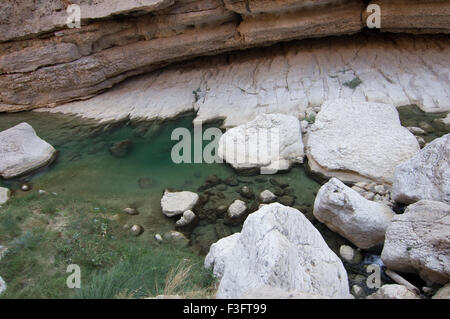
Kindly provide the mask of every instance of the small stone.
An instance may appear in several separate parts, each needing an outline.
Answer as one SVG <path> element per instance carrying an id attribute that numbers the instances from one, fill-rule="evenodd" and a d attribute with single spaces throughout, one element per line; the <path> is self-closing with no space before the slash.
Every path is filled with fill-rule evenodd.
<path id="1" fill-rule="evenodd" d="M 242 216 L 242 214 L 244 214 L 247 209 L 246 203 L 240 200 L 235 200 L 230 206 L 228 209 L 228 217 L 232 219 L 238 218 Z"/>
<path id="2" fill-rule="evenodd" d="M 278 199 L 279 203 L 280 203 L 286 206 L 292 206 L 295 202 L 295 198 L 291 196 L 287 195 L 284 195 Z"/>
<path id="3" fill-rule="evenodd" d="M 228 177 L 224 180 L 225 184 L 229 185 L 230 186 L 237 186 L 239 184 L 237 179 L 236 176 L 232 175 Z"/>
<path id="4" fill-rule="evenodd" d="M 196 216 L 191 210 L 186 210 L 188 211 L 185 211 L 180 219 L 176 222 L 176 226 L 179 227 L 185 227 L 189 225 L 195 220 Z"/>
<path id="5" fill-rule="evenodd" d="M 161 206 L 163 214 L 167 216 L 167 217 L 171 217 L 183 214 L 185 211 L 190 210 L 196 205 L 200 197 L 195 193 L 189 191 L 175 192 L 171 192 L 166 190 L 161 200 Z"/>
<path id="6" fill-rule="evenodd" d="M 41 195 L 48 195 L 49 193 L 47 191 L 43 190 L 39 190 L 38 193 Z"/>
<path id="7" fill-rule="evenodd" d="M 351 292 L 353 296 L 357 298 L 361 298 L 365 297 L 365 295 L 364 291 L 361 287 L 357 285 L 353 285 L 351 289 Z"/>
<path id="8" fill-rule="evenodd" d="M 222 215 L 227 212 L 228 207 L 225 205 L 222 205 L 218 206 L 216 210 L 219 215 Z"/>
<path id="9" fill-rule="evenodd" d="M 425 147 L 426 143 L 425 139 L 423 137 L 417 136 L 416 135 L 417 142 L 418 140 L 419 145 L 421 148 Z"/>
<path id="10" fill-rule="evenodd" d="M 241 195 L 242 196 L 249 199 L 252 199 L 254 196 L 253 190 L 249 187 L 247 186 L 243 186 L 240 190 L 239 192 Z"/>
<path id="11" fill-rule="evenodd" d="M 138 225 L 133 225 L 131 228 L 131 232 L 134 236 L 138 236 L 142 234 L 144 232 L 144 228 L 142 226 Z"/>
<path id="12" fill-rule="evenodd" d="M 29 184 L 24 183 L 26 184 L 22 184 L 20 187 L 21 190 L 25 192 L 29 191 L 30 189 L 31 191 L 31 185 Z"/>
<path id="13" fill-rule="evenodd" d="M 361 262 L 362 258 L 361 254 L 358 251 L 347 245 L 341 245 L 339 253 L 343 260 L 351 264 L 356 264 L 360 262 Z"/>
<path id="14" fill-rule="evenodd" d="M 407 127 L 407 128 L 412 134 L 417 135 L 422 135 L 426 134 L 425 130 L 421 128 L 417 127 Z"/>
<path id="15" fill-rule="evenodd" d="M 136 209 L 132 208 L 126 208 L 122 211 L 125 213 L 129 215 L 138 215 L 139 213 L 140 212 Z"/>
<path id="16" fill-rule="evenodd" d="M 218 176 L 214 175 L 209 175 L 211 176 L 208 176 L 206 180 L 206 184 L 211 185 L 209 186 L 214 186 L 220 184 L 222 182 L 220 178 Z"/>
<path id="17" fill-rule="evenodd" d="M 185 238 L 187 237 L 181 233 L 177 231 L 169 231 L 163 235 L 163 238 L 169 241 L 179 244 L 183 246 L 187 246 L 189 243 L 189 239 Z"/>
<path id="18" fill-rule="evenodd" d="M 276 195 L 271 192 L 268 190 L 264 190 L 264 191 L 260 193 L 260 199 L 262 203 L 269 203 L 273 202 L 276 198 Z"/>
<path id="19" fill-rule="evenodd" d="M 161 235 L 160 234 L 156 234 L 154 237 L 157 242 L 162 242 L 162 240 L 163 240 Z"/>

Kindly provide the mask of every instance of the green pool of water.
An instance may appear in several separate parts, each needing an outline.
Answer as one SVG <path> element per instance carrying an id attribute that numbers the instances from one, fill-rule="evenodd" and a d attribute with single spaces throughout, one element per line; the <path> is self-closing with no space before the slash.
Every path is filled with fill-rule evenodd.
<path id="1" fill-rule="evenodd" d="M 4 130 L 22 122 L 26 122 L 33 126 L 39 136 L 54 146 L 58 152 L 57 160 L 53 164 L 37 173 L 10 181 L 0 180 L 0 184 L 16 190 L 15 196 L 21 196 L 20 186 L 23 181 L 31 182 L 33 193 L 42 190 L 60 195 L 68 194 L 80 201 L 94 201 L 105 207 L 114 207 L 118 212 L 127 207 L 137 207 L 140 212 L 137 216 L 127 217 L 126 224 L 141 224 L 146 229 L 140 240 L 153 240 L 154 233 L 161 233 L 173 229 L 176 219 L 166 218 L 161 212 L 160 201 L 164 188 L 170 188 L 197 192 L 208 176 L 216 175 L 223 180 L 236 172 L 225 164 L 175 164 L 171 159 L 172 146 L 178 141 L 171 141 L 172 130 L 179 127 L 188 128 L 193 135 L 192 123 L 193 115 L 187 115 L 165 123 L 147 122 L 134 123 L 126 122 L 100 126 L 96 123 L 64 115 L 30 112 L 28 113 L 6 114 L 0 115 L 0 130 Z M 307 176 L 302 166 L 296 166 L 288 173 L 276 175 L 278 180 L 287 183 L 296 199 L 294 206 L 310 213 L 319 184 Z M 256 195 L 264 189 L 273 189 L 269 175 L 263 178 L 238 176 L 239 186 L 229 187 L 223 193 L 222 203 L 229 204 L 240 197 L 237 190 L 244 185 L 250 186 Z M 220 238 L 212 233 L 215 220 L 203 221 L 193 234 L 203 234 L 207 244 Z M 120 158 L 111 155 L 110 148 L 113 144 L 123 140 L 131 141 L 132 147 L 128 154 Z M 231 229 L 237 232 L 239 227 Z M 97 207 L 101 212 L 103 207 Z"/>

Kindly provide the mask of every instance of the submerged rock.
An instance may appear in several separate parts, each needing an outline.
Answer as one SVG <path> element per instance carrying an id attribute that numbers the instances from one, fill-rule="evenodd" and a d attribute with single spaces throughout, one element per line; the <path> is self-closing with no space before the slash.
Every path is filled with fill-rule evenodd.
<path id="1" fill-rule="evenodd" d="M 33 128 L 28 123 L 22 123 L 0 133 L 0 176 L 6 179 L 15 177 L 29 172 L 51 163 L 54 159 L 56 155 L 56 150 L 49 144 L 37 136 Z"/>
<path id="2" fill-rule="evenodd" d="M 336 178 L 332 178 L 329 182 L 322 186 L 317 195 L 315 201 L 313 214 L 319 221 L 327 225 L 331 230 L 336 232 L 349 240 L 358 247 L 363 249 L 367 249 L 383 243 L 386 230 L 394 213 L 388 206 L 365 199 L 356 191 L 348 187 Z"/>
<path id="3" fill-rule="evenodd" d="M 386 104 L 365 102 L 347 99 L 339 99 L 330 101 L 324 103 L 308 135 L 306 151 L 309 165 L 312 171 L 330 177 L 336 177 L 345 182 L 374 181 L 381 184 L 385 183 L 392 184 L 394 177 L 394 171 L 396 166 L 414 156 L 421 149 L 414 135 L 401 125 L 398 113 L 394 106 Z"/>
<path id="4" fill-rule="evenodd" d="M 112 156 L 113 155 L 114 157 L 118 157 L 120 158 L 124 157 L 128 155 L 132 148 L 133 144 L 130 140 L 124 140 L 113 144 L 109 149 Z"/>
<path id="5" fill-rule="evenodd" d="M 175 192 L 170 192 L 166 190 L 161 200 L 162 213 L 168 217 L 171 217 L 183 214 L 185 211 L 190 210 L 196 205 L 200 197 L 195 193 L 189 191 Z"/>
<path id="6" fill-rule="evenodd" d="M 386 232 L 386 237 L 384 246 L 381 257 L 386 266 L 391 269 L 396 271 L 410 273 L 418 273 L 422 279 L 432 283 L 447 284 L 450 280 L 450 205 L 434 201 L 422 200 L 407 207 L 406 211 L 401 215 L 396 215 L 392 220 Z"/>
<path id="7" fill-rule="evenodd" d="M 402 203 L 409 204 L 422 199 L 432 200 L 450 203 L 450 133 L 444 136 L 434 140 L 409 160 L 397 166 L 395 170 L 395 177 L 392 191 L 394 200 Z"/>
<path id="8" fill-rule="evenodd" d="M 303 163 L 304 151 L 299 120 L 293 116 L 280 114 L 264 114 L 247 123 L 228 130 L 219 140 L 218 156 L 237 169 L 261 168 L 261 173 L 275 172 L 279 170 L 286 170 L 294 163 Z"/>
<path id="9" fill-rule="evenodd" d="M 214 273 L 221 279 L 217 295 L 218 298 L 241 298 L 251 291 L 266 286 L 290 291 L 295 290 L 304 293 L 334 298 L 350 298 L 347 275 L 341 261 L 328 247 L 320 234 L 308 220 L 296 209 L 284 206 L 278 203 L 265 205 L 256 212 L 249 215 L 245 222 L 241 232 L 220 240 L 212 246 L 205 260 L 205 266 L 214 268 Z"/>
<path id="10" fill-rule="evenodd" d="M 169 231 L 163 235 L 163 238 L 168 241 L 182 246 L 188 246 L 189 242 L 189 240 L 185 235 L 180 232 L 176 231 Z"/>
<path id="11" fill-rule="evenodd" d="M 126 208 L 122 211 L 125 213 L 129 215 L 138 215 L 139 213 L 140 212 L 136 209 L 132 208 Z"/>
<path id="12" fill-rule="evenodd" d="M 9 189 L 8 188 L 0 187 L 0 205 L 6 204 L 9 199 L 10 199 L 10 195 L 11 193 Z"/>

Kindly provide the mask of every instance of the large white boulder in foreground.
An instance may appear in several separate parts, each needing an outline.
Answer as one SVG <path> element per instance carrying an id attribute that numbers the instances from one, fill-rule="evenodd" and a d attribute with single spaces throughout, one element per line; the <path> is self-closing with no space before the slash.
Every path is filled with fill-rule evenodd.
<path id="1" fill-rule="evenodd" d="M 386 232 L 385 242 L 381 257 L 385 265 L 389 268 L 398 272 L 417 273 L 425 280 L 432 283 L 445 284 L 450 281 L 450 205 L 434 201 L 422 200 L 414 204 L 408 206 L 404 214 L 395 216 L 392 220 Z"/>
<path id="2" fill-rule="evenodd" d="M 279 170 L 286 170 L 294 163 L 302 163 L 304 155 L 304 148 L 302 140 L 301 129 L 299 120 L 295 117 L 290 115 L 276 114 L 263 114 L 258 116 L 253 120 L 247 123 L 228 130 L 219 140 L 218 156 L 237 169 L 260 168 L 262 173 L 275 172 Z"/>
<path id="3" fill-rule="evenodd" d="M 214 268 L 214 273 L 221 278 L 217 298 L 243 298 L 250 292 L 260 288 L 269 286 L 287 291 L 294 291 L 315 295 L 334 298 L 350 298 L 347 274 L 341 261 L 327 245 L 321 235 L 301 212 L 295 209 L 276 203 L 264 206 L 254 213 L 250 214 L 244 224 L 240 234 L 235 234 L 233 238 L 227 237 L 214 244 L 206 258 L 206 265 Z"/>
<path id="4" fill-rule="evenodd" d="M 357 192 L 344 184 L 336 178 L 332 178 L 331 180 L 320 188 L 315 200 L 313 213 L 316 219 L 325 224 L 333 231 L 338 233 L 349 240 L 358 247 L 363 249 L 367 249 L 383 243 L 386 230 L 390 221 L 395 213 L 386 205 L 371 201 L 364 198 Z"/>
<path id="5" fill-rule="evenodd" d="M 196 204 L 198 202 L 199 196 L 195 193 L 188 191 L 174 192 L 170 192 L 166 190 L 161 200 L 161 206 L 163 214 L 169 217 L 178 216 L 176 215 L 181 215 L 185 212 L 192 209 Z"/>
<path id="6" fill-rule="evenodd" d="M 395 170 L 395 177 L 392 190 L 393 197 L 396 201 L 408 204 L 424 199 L 445 202 L 450 204 L 450 133 L 444 136 L 434 140 L 413 157 L 407 161 L 399 165 Z"/>
<path id="7" fill-rule="evenodd" d="M 308 134 L 306 152 L 311 170 L 329 177 L 336 177 L 345 182 L 373 181 L 382 184 L 391 184 L 393 180 L 395 167 L 401 163 L 409 159 L 419 151 L 420 147 L 414 135 L 407 129 L 401 126 L 398 113 L 394 106 L 387 104 L 365 102 L 348 99 L 340 99 L 325 102 Z"/>
<path id="8" fill-rule="evenodd" d="M 6 179 L 15 177 L 24 174 L 48 164 L 55 158 L 56 150 L 49 144 L 37 136 L 33 128 L 28 123 L 22 123 L 0 133 L 0 176 Z"/>

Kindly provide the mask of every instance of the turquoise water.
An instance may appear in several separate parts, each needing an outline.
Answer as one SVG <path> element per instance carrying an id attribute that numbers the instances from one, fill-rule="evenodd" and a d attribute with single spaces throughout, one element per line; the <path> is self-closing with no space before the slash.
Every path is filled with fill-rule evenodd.
<path id="1" fill-rule="evenodd" d="M 149 122 L 125 122 L 101 126 L 94 122 L 79 119 L 64 115 L 30 112 L 32 113 L 0 114 L 0 130 L 6 129 L 22 122 L 28 122 L 36 131 L 39 136 L 54 146 L 58 153 L 57 161 L 36 173 L 11 181 L 0 181 L 1 184 L 15 190 L 15 196 L 21 196 L 20 186 L 25 180 L 31 184 L 33 193 L 42 190 L 58 194 L 69 194 L 80 200 L 93 200 L 107 207 L 114 207 L 119 212 L 127 207 L 137 207 L 140 215 L 128 217 L 127 224 L 139 223 L 146 228 L 141 240 L 153 240 L 154 234 L 174 229 L 175 219 L 166 218 L 161 212 L 160 199 L 165 188 L 188 190 L 207 195 L 210 199 L 204 208 L 203 218 L 195 229 L 186 233 L 191 236 L 192 245 L 198 253 L 206 253 L 210 243 L 218 240 L 224 233 L 217 234 L 217 222 L 223 231 L 221 216 L 211 216 L 210 211 L 214 211 L 219 205 L 229 205 L 236 199 L 243 199 L 255 211 L 259 205 L 256 199 L 245 199 L 238 193 L 242 186 L 249 186 L 257 196 L 264 189 L 274 190 L 274 186 L 269 179 L 273 176 L 235 176 L 240 184 L 233 186 L 219 185 L 206 190 L 198 190 L 212 174 L 223 180 L 236 174 L 227 164 L 175 164 L 171 159 L 172 146 L 178 141 L 171 141 L 171 134 L 174 128 L 185 127 L 193 133 L 192 125 L 193 115 L 187 115 L 165 123 Z M 296 197 L 293 206 L 308 214 L 311 219 L 312 207 L 319 184 L 307 176 L 302 166 L 296 166 L 288 173 L 276 175 L 277 181 L 288 184 L 289 195 Z M 132 145 L 125 157 L 116 157 L 111 155 L 110 148 L 115 143 L 126 140 Z M 236 225 L 232 227 L 225 226 L 225 235 L 240 230 L 240 226 Z M 208 126 L 219 126 L 219 122 Z"/>

